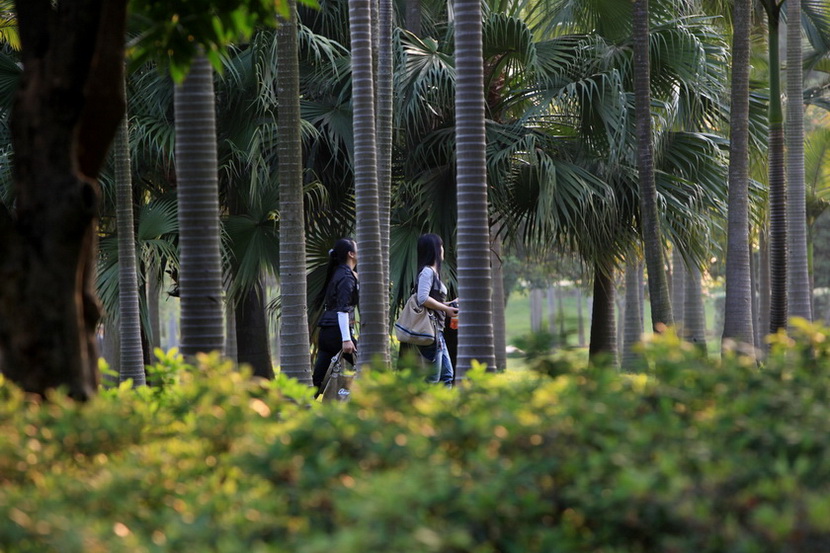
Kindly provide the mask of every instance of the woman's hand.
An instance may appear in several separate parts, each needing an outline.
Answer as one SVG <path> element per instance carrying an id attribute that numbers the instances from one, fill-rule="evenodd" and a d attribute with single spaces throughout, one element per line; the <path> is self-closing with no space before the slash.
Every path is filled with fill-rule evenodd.
<path id="1" fill-rule="evenodd" d="M 350 354 L 356 352 L 356 347 L 353 341 L 349 340 L 350 341 L 343 341 L 342 344 L 342 349 L 343 353 Z"/>
<path id="2" fill-rule="evenodd" d="M 443 304 L 444 308 L 443 308 L 446 313 L 453 317 L 457 316 L 459 311 L 458 307 L 454 305 L 451 305 L 456 302 L 449 302 Z"/>

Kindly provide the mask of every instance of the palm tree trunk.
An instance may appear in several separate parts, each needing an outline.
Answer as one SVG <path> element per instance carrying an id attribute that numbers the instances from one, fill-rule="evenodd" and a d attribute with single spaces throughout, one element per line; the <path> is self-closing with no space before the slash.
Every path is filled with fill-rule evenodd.
<path id="1" fill-rule="evenodd" d="M 664 256 L 657 202 L 657 195 L 654 171 L 652 135 L 651 130 L 649 48 L 649 0 L 633 0 L 633 37 L 634 85 L 637 151 L 637 165 L 639 174 L 640 218 L 648 276 L 651 307 L 652 327 L 657 332 L 662 332 L 665 326 L 671 326 L 674 322 L 664 264 Z"/>
<path id="2" fill-rule="evenodd" d="M 116 220 L 118 239 L 119 273 L 119 323 L 120 345 L 119 383 L 131 380 L 134 386 L 146 385 L 144 366 L 144 354 L 142 345 L 136 256 L 130 156 L 129 134 L 127 118 L 124 117 L 116 135 L 113 147 L 116 185 Z"/>
<path id="3" fill-rule="evenodd" d="M 683 335 L 686 340 L 696 346 L 705 354 L 707 350 L 706 337 L 705 314 L 702 292 L 701 273 L 699 268 L 694 265 L 687 270 L 685 278 L 684 313 L 684 322 Z"/>
<path id="4" fill-rule="evenodd" d="M 679 249 L 675 246 L 672 250 L 671 258 L 672 264 L 671 296 L 675 325 L 678 335 L 683 335 L 684 319 L 684 309 L 686 285 L 685 281 L 686 271 L 685 263 Z"/>
<path id="5" fill-rule="evenodd" d="M 389 260 L 392 171 L 393 77 L 392 35 L 393 23 L 393 13 L 392 0 L 378 0 L 379 7 L 377 65 L 377 122 L 378 172 L 378 191 L 380 210 L 380 226 L 383 286 L 387 317 L 384 323 L 390 328 L 389 312 L 390 302 L 390 264 Z M 390 360 L 387 356 L 385 365 L 390 366 Z M 387 347 L 384 351 L 388 357 L 389 351 Z"/>
<path id="6" fill-rule="evenodd" d="M 372 39 L 371 0 L 349 0 L 349 18 L 351 34 L 352 60 L 352 88 L 354 143 L 354 162 L 357 232 L 360 261 L 361 298 L 360 307 L 360 361 L 361 365 L 377 360 L 386 363 L 389 357 L 388 293 L 384 288 L 383 258 L 381 241 L 378 185 L 374 89 L 374 78 L 372 64 Z"/>
<path id="7" fill-rule="evenodd" d="M 278 118 L 279 132 L 280 224 L 280 277 L 281 283 L 280 372 L 307 384 L 311 385 L 311 358 L 309 348 L 310 342 L 306 304 L 307 300 L 305 218 L 303 196 L 302 151 L 300 131 L 299 72 L 297 37 L 296 0 L 288 0 L 289 19 L 281 22 L 277 30 L 279 72 L 277 78 L 279 109 Z"/>
<path id="8" fill-rule="evenodd" d="M 631 257 L 626 261 L 625 272 L 625 296 L 623 322 L 624 332 L 623 336 L 621 366 L 623 370 L 632 370 L 639 358 L 638 354 L 634 350 L 634 345 L 641 341 L 643 332 L 642 318 L 642 303 L 639 289 L 641 285 L 639 277 L 642 267 L 640 261 Z"/>
<path id="9" fill-rule="evenodd" d="M 457 0 L 455 4 L 456 118 L 456 167 L 458 224 L 457 229 L 457 269 L 459 296 L 465 304 L 460 313 L 459 328 L 458 373 L 462 378 L 475 360 L 495 368 L 492 315 L 491 278 L 489 258 L 490 239 L 489 234 L 485 126 L 485 102 L 483 78 L 483 60 L 481 4 L 479 0 Z"/>
<path id="10" fill-rule="evenodd" d="M 788 319 L 787 308 L 787 195 L 784 165 L 784 144 L 783 115 L 780 84 L 779 27 L 780 8 L 776 1 L 766 1 L 767 13 L 769 49 L 770 85 L 768 154 L 769 175 L 768 179 L 769 191 L 768 209 L 769 214 L 770 296 L 770 321 L 769 331 L 773 333 L 786 328 Z"/>
<path id="11" fill-rule="evenodd" d="M 189 357 L 201 352 L 222 351 L 224 346 L 224 302 L 220 240 L 217 153 L 215 115 L 215 98 L 212 67 L 204 56 L 198 56 L 193 62 L 189 73 L 182 84 L 174 89 L 175 120 L 180 260 L 179 283 L 181 306 L 181 352 Z"/>
<path id="12" fill-rule="evenodd" d="M 578 334 L 578 347 L 585 347 L 585 337 L 584 318 L 583 295 L 581 286 L 578 286 L 576 290 L 577 312 Z"/>
<path id="13" fill-rule="evenodd" d="M 243 297 L 236 309 L 237 358 L 239 365 L 247 364 L 251 367 L 253 376 L 270 380 L 274 378 L 274 374 L 269 347 L 267 319 L 265 305 L 265 291 L 261 278 Z"/>
<path id="14" fill-rule="evenodd" d="M 530 297 L 530 303 L 531 331 L 537 333 L 542 331 L 543 309 L 543 293 L 541 289 L 535 287 L 531 290 Z"/>
<path id="15" fill-rule="evenodd" d="M 757 351 L 762 351 L 762 346 L 763 334 L 761 322 L 761 315 L 759 286 L 760 264 L 760 248 L 757 256 L 752 250 L 750 253 L 750 283 L 753 327 L 755 340 L 754 344 Z"/>
<path id="16" fill-rule="evenodd" d="M 228 303 L 225 310 L 225 321 L 226 335 L 224 347 L 224 353 L 225 357 L 235 363 L 238 363 L 237 318 L 237 314 L 238 306 Z"/>
<path id="17" fill-rule="evenodd" d="M 615 290 L 613 276 L 607 271 L 595 266 L 593 294 L 593 308 L 591 324 L 591 334 L 589 350 L 589 360 L 593 363 L 601 363 L 608 362 L 616 364 L 617 346 L 616 342 L 615 305 Z"/>
<path id="18" fill-rule="evenodd" d="M 769 252 L 768 233 L 765 229 L 760 232 L 759 248 L 760 252 L 759 265 L 759 311 L 760 327 L 762 350 L 766 349 L 765 339 L 769 332 L 770 324 L 770 257 Z"/>
<path id="19" fill-rule="evenodd" d="M 149 338 L 151 352 L 157 347 L 161 347 L 161 333 L 160 310 L 161 283 L 160 278 L 152 267 L 148 267 L 146 271 L 145 292 L 147 299 L 147 303 L 149 322 Z"/>
<path id="20" fill-rule="evenodd" d="M 751 306 L 752 302 L 750 275 L 749 212 L 748 184 L 749 180 L 749 126 L 750 12 L 750 0 L 735 0 L 733 15 L 732 79 L 730 121 L 730 145 L 726 271 L 726 293 L 725 298 L 723 339 L 748 344 L 754 343 Z"/>
<path id="21" fill-rule="evenodd" d="M 791 316 L 812 320 L 812 298 L 808 262 L 806 198 L 804 146 L 803 80 L 801 30 L 801 0 L 787 0 L 787 79 L 786 83 L 787 95 L 786 141 L 787 169 L 787 235 L 789 240 L 788 281 L 787 286 L 789 298 L 788 311 Z"/>
<path id="22" fill-rule="evenodd" d="M 556 290 L 554 285 L 549 285 L 546 292 L 546 297 L 548 320 L 548 332 L 552 337 L 556 337 L 557 328 L 556 330 L 557 322 L 557 308 L 556 301 L 557 297 Z"/>
<path id="23" fill-rule="evenodd" d="M 503 274 L 501 239 L 496 235 L 493 239 L 491 254 L 491 264 L 493 279 L 493 292 L 492 299 L 494 338 L 494 350 L 497 371 L 505 371 L 507 366 L 506 343 L 505 296 Z"/>
<path id="24" fill-rule="evenodd" d="M 417 36 L 421 36 L 422 31 L 421 24 L 421 4 L 420 0 L 406 0 L 405 5 L 405 23 L 406 29 Z"/>

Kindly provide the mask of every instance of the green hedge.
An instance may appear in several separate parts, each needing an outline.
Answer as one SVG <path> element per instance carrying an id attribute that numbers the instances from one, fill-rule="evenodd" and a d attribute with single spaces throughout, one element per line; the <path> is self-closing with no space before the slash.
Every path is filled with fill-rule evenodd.
<path id="1" fill-rule="evenodd" d="M 307 388 L 285 378 L 269 383 L 254 382 L 213 358 L 203 357 L 196 368 L 185 366 L 174 355 L 163 356 L 154 370 L 161 387 L 136 391 L 124 387 L 105 391 L 87 405 L 77 405 L 58 393 L 39 405 L 5 382 L 0 389 L 0 552 L 289 552 L 314 553 L 477 552 L 792 552 L 830 550 L 830 344 L 826 330 L 805 325 L 796 345 L 781 335 L 761 368 L 736 355 L 714 363 L 669 335 L 646 346 L 644 374 L 622 375 L 607 368 L 584 368 L 564 357 L 535 360 L 536 371 L 501 376 L 475 371 L 464 386 L 451 390 L 423 384 L 421 374 L 374 371 L 362 376 L 348 404 L 314 403 Z"/>

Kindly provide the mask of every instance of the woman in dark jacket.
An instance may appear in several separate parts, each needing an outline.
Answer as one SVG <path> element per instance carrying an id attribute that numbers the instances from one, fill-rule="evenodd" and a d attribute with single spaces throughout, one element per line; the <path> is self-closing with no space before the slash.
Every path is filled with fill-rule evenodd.
<path id="1" fill-rule="evenodd" d="M 355 310 L 358 304 L 359 284 L 355 269 L 357 262 L 357 245 L 352 239 L 338 239 L 330 253 L 326 278 L 322 291 L 324 312 L 318 324 L 320 328 L 318 340 L 318 354 L 312 377 L 318 395 L 322 392 L 321 387 L 324 377 L 333 357 L 342 351 L 348 360 L 354 362 L 353 356 L 357 351 L 355 338 L 353 337 Z"/>

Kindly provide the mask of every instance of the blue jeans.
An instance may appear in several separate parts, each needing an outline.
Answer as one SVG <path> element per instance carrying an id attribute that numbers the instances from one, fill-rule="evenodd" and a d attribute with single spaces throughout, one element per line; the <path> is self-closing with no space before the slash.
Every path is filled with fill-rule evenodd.
<path id="1" fill-rule="evenodd" d="M 420 354 L 428 361 L 432 363 L 433 371 L 431 375 L 426 378 L 427 382 L 434 383 L 443 383 L 448 386 L 452 386 L 454 379 L 454 370 L 452 365 L 444 338 L 443 331 L 437 331 L 435 343 L 427 346 L 418 346 Z"/>

